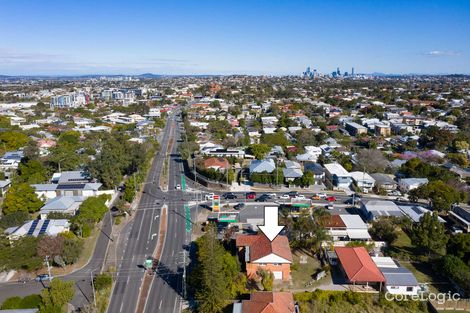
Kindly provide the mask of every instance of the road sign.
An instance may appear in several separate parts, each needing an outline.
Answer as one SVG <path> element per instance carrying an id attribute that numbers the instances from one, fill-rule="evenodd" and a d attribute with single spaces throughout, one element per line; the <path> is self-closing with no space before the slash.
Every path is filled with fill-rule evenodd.
<path id="1" fill-rule="evenodd" d="M 145 261 L 145 266 L 147 269 L 152 268 L 153 263 L 153 259 L 152 257 L 148 257 Z"/>
<path id="2" fill-rule="evenodd" d="M 185 228 L 186 232 L 190 233 L 191 231 L 191 217 L 190 208 L 188 204 L 186 204 L 184 205 L 185 213 Z"/>
<path id="3" fill-rule="evenodd" d="M 220 210 L 220 196 L 218 195 L 214 195 L 212 199 L 212 208 L 213 212 L 219 212 Z"/>

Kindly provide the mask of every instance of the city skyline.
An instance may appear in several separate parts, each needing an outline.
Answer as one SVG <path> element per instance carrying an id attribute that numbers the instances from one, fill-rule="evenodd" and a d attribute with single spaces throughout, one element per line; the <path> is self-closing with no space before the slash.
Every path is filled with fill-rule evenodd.
<path id="1" fill-rule="evenodd" d="M 470 23 L 467 17 L 470 12 L 470 3 L 465 1 L 395 1 L 391 3 L 367 1 L 358 1 L 353 4 L 341 0 L 323 4 L 317 1 L 258 1 L 254 2 L 244 1 L 221 3 L 213 1 L 166 3 L 153 3 L 149 1 L 139 1 L 130 6 L 123 1 L 93 3 L 88 1 L 72 2 L 42 1 L 4 2 L 0 16 L 0 75 L 59 75 L 112 74 L 135 75 L 147 73 L 174 75 L 210 74 L 299 75 L 309 66 L 327 75 L 337 68 L 356 69 L 356 73 L 427 74 L 470 74 L 469 42 L 464 39 L 470 30 Z"/>

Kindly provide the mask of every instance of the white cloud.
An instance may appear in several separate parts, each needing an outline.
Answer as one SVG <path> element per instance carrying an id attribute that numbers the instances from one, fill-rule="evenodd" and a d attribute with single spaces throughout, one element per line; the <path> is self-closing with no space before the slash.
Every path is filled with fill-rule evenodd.
<path id="1" fill-rule="evenodd" d="M 425 52 L 424 55 L 429 56 L 439 57 L 448 56 L 460 56 L 461 54 L 461 53 L 457 51 L 445 50 L 433 50 L 431 51 Z"/>

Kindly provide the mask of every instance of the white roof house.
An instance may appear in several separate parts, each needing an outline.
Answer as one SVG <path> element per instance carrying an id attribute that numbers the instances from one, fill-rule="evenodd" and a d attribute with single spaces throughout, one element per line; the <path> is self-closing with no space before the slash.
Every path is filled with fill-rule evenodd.
<path id="1" fill-rule="evenodd" d="M 324 164 L 324 169 L 325 167 L 327 177 L 329 177 L 332 182 L 336 187 L 343 188 L 348 188 L 352 182 L 352 177 L 348 171 L 341 165 L 338 163 L 330 163 L 328 164 Z"/>
<path id="2" fill-rule="evenodd" d="M 41 219 L 46 219 L 49 213 L 60 213 L 72 215 L 75 215 L 80 205 L 85 199 L 84 197 L 80 196 L 59 196 L 52 199 L 45 203 L 45 204 L 40 210 L 40 215 Z"/>
<path id="3" fill-rule="evenodd" d="M 430 181 L 426 178 L 401 178 L 398 185 L 400 189 L 404 192 L 409 192 L 409 191 L 417 188 L 428 183 Z"/>
<path id="4" fill-rule="evenodd" d="M 249 168 L 250 173 L 259 173 L 266 172 L 271 173 L 277 168 L 273 159 L 267 159 L 265 160 L 252 160 L 250 165 Z"/>
<path id="5" fill-rule="evenodd" d="M 403 212 L 400 209 L 394 202 L 386 200 L 370 200 L 366 201 L 362 201 L 360 209 L 366 219 L 370 221 L 374 220 L 382 216 L 394 216 L 399 217 L 403 216 Z"/>
<path id="6" fill-rule="evenodd" d="M 27 222 L 21 226 L 8 228 L 5 232 L 8 236 L 10 240 L 17 239 L 24 236 L 32 236 L 37 237 L 41 235 L 51 236 L 55 236 L 70 229 L 70 224 L 68 220 L 64 219 L 58 219 L 56 220 L 35 220 Z"/>
<path id="7" fill-rule="evenodd" d="M 362 191 L 366 193 L 370 191 L 371 191 L 375 184 L 375 179 L 372 177 L 367 173 L 358 171 L 354 171 L 349 173 L 356 184 Z"/>

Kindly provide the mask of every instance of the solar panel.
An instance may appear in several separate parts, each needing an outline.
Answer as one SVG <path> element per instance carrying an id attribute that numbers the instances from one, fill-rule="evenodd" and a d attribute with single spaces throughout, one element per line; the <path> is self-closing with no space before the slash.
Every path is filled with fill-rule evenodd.
<path id="1" fill-rule="evenodd" d="M 37 226 L 37 225 L 39 222 L 39 220 L 34 220 L 31 226 L 31 227 L 28 232 L 27 235 L 31 236 L 35 230 Z"/>
<path id="2" fill-rule="evenodd" d="M 50 222 L 50 220 L 45 220 L 39 232 L 39 235 L 41 235 L 45 233 Z"/>
<path id="3" fill-rule="evenodd" d="M 82 189 L 84 188 L 86 184 L 59 184 L 56 189 Z"/>

